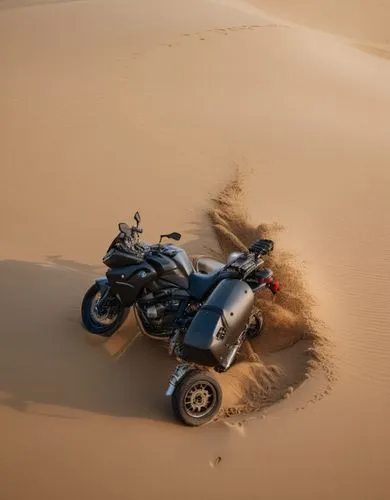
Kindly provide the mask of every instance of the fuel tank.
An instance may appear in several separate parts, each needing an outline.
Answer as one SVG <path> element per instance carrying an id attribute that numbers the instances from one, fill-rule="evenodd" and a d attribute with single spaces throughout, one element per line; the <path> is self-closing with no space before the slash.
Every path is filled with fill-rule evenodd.
<path id="1" fill-rule="evenodd" d="M 181 248 L 177 247 L 175 247 L 176 252 L 173 258 L 176 263 L 183 273 L 189 276 L 194 270 L 191 259 L 187 255 L 186 251 Z"/>
<path id="2" fill-rule="evenodd" d="M 206 366 L 215 366 L 223 362 L 229 354 L 232 346 L 236 344 L 247 323 L 254 304 L 254 295 L 249 285 L 242 281 L 231 279 L 224 279 L 217 286 L 208 299 L 195 316 L 184 337 L 182 354 L 183 360 Z"/>
<path id="3" fill-rule="evenodd" d="M 187 289 L 189 285 L 188 277 L 194 270 L 192 263 L 187 254 L 184 250 L 172 244 L 168 244 L 163 247 L 162 251 L 164 258 L 168 258 L 174 265 L 171 269 L 166 269 L 164 273 L 161 275 L 161 279 L 168 284 L 181 288 Z"/>

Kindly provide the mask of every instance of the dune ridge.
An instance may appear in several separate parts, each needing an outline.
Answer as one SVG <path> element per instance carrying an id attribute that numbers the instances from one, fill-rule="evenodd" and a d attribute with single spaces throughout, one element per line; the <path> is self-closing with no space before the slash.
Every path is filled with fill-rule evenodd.
<path id="1" fill-rule="evenodd" d="M 300 24 L 350 38 L 375 42 L 390 43 L 389 23 L 390 19 L 390 7 L 388 3 L 380 0 L 345 0 L 341 3 L 336 0 L 311 0 L 296 0 L 290 3 L 283 0 L 247 0 L 252 4 L 267 11 Z"/>

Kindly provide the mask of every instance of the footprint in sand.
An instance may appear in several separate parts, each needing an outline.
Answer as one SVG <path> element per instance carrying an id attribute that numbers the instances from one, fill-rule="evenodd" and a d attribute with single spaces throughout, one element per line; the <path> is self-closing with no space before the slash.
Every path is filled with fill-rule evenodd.
<path id="1" fill-rule="evenodd" d="M 235 26 L 223 28 L 217 28 L 205 31 L 205 33 L 212 33 L 219 34 L 227 36 L 230 32 L 235 32 L 245 30 L 256 30 L 262 28 L 280 28 L 289 27 L 286 25 L 269 24 L 267 25 L 249 25 Z M 185 33 L 180 36 L 184 37 L 188 37 L 199 36 L 201 33 Z M 203 36 L 200 40 L 204 40 Z"/>
<path id="2" fill-rule="evenodd" d="M 222 459 L 223 458 L 219 456 L 214 460 L 209 462 L 210 466 L 211 467 L 213 468 L 217 466 L 221 463 Z"/>

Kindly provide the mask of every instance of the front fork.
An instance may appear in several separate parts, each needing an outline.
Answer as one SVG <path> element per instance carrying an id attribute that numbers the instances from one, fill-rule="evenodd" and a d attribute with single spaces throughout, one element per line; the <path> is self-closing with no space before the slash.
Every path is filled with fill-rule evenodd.
<path id="1" fill-rule="evenodd" d="M 94 281 L 98 285 L 101 295 L 100 299 L 98 301 L 95 306 L 96 313 L 100 313 L 100 308 L 102 307 L 104 308 L 105 303 L 110 293 L 111 288 L 106 277 L 107 276 L 101 276 Z"/>

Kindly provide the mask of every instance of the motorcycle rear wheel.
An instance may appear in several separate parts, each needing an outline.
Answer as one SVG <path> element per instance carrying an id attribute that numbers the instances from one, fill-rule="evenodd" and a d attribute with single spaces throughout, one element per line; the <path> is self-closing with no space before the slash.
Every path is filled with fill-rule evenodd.
<path id="1" fill-rule="evenodd" d="M 129 309 L 124 307 L 122 303 L 115 297 L 110 297 L 108 302 L 104 309 L 104 312 L 100 311 L 97 307 L 101 294 L 100 287 L 95 283 L 86 292 L 83 299 L 81 309 L 81 316 L 84 327 L 91 333 L 104 337 L 111 337 L 114 332 L 118 330 L 128 316 Z"/>
<path id="2" fill-rule="evenodd" d="M 211 376 L 207 372 L 195 369 L 192 369 L 178 382 L 171 398 L 172 407 L 174 414 L 178 420 L 189 426 L 199 426 L 204 425 L 212 421 L 218 413 L 222 402 L 222 390 L 218 382 Z"/>

